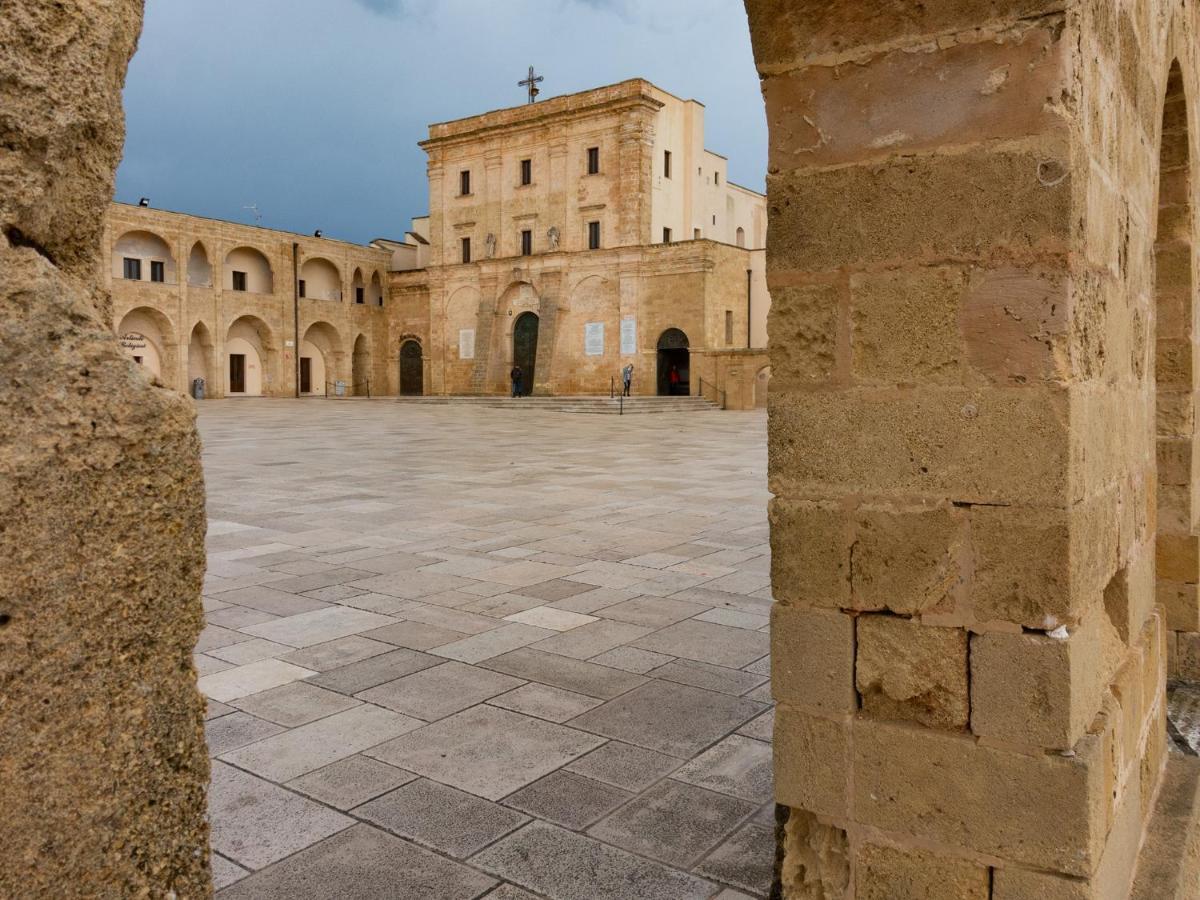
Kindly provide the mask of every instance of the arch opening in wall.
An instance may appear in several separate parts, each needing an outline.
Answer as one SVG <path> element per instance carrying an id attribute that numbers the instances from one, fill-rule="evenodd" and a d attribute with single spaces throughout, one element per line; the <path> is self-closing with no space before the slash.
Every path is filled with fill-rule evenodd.
<path id="1" fill-rule="evenodd" d="M 424 394 L 423 374 L 424 361 L 420 342 L 414 339 L 408 339 L 401 344 L 399 356 L 400 362 L 400 395 L 405 396 L 419 396 Z"/>
<path id="2" fill-rule="evenodd" d="M 770 365 L 761 367 L 756 374 L 753 387 L 754 391 L 754 406 L 757 408 L 766 408 L 768 404 L 769 385 L 771 376 L 771 369 Z"/>
<path id="3" fill-rule="evenodd" d="M 1155 253 L 1155 332 L 1153 361 L 1155 385 L 1155 428 L 1157 467 L 1157 595 L 1166 607 L 1167 627 L 1174 631 L 1196 631 L 1199 569 L 1179 565 L 1179 559 L 1194 558 L 1194 552 L 1181 553 L 1179 548 L 1196 544 L 1197 509 L 1193 499 L 1195 423 L 1192 416 L 1179 413 L 1193 408 L 1196 388 L 1197 340 L 1194 303 L 1192 186 L 1187 104 L 1181 67 L 1176 60 L 1169 70 L 1163 111 Z"/>
<path id="4" fill-rule="evenodd" d="M 335 382 L 340 379 L 340 339 L 335 328 L 327 322 L 316 322 L 308 327 L 301 342 L 299 361 L 300 395 L 305 396 L 326 396 L 333 393 Z"/>
<path id="5" fill-rule="evenodd" d="M 340 302 L 342 298 L 341 276 L 337 267 L 327 259 L 319 257 L 310 257 L 303 262 L 300 271 L 300 296 L 313 299 Z"/>
<path id="6" fill-rule="evenodd" d="M 736 245 L 743 249 L 746 245 L 745 231 L 743 227 L 739 226 L 736 230 Z"/>
<path id="7" fill-rule="evenodd" d="M 202 321 L 197 321 L 193 327 L 189 337 L 187 357 L 187 386 L 189 393 L 196 379 L 203 379 L 205 386 L 205 396 L 213 396 L 213 391 L 217 389 L 214 378 L 215 368 L 215 345 L 211 332 Z"/>
<path id="8" fill-rule="evenodd" d="M 254 248 L 242 246 L 231 250 L 225 258 L 223 280 L 223 290 L 262 294 L 273 294 L 273 273 L 270 263 L 265 254 Z"/>
<path id="9" fill-rule="evenodd" d="M 352 389 L 351 393 L 355 396 L 370 396 L 372 388 L 370 383 L 371 363 L 369 344 L 367 338 L 364 334 L 359 334 L 355 340 L 352 355 Z"/>
<path id="10" fill-rule="evenodd" d="M 534 386 L 539 326 L 539 318 L 535 313 L 527 311 L 520 314 L 514 322 L 512 337 L 512 355 L 514 371 L 519 369 L 519 374 L 512 386 L 514 396 L 531 395 Z"/>
<path id="11" fill-rule="evenodd" d="M 383 281 L 378 271 L 375 271 L 372 276 L 368 292 L 368 301 L 370 305 L 381 307 L 384 305 L 384 300 Z"/>
<path id="12" fill-rule="evenodd" d="M 204 244 L 200 241 L 196 241 L 189 254 L 187 269 L 187 282 L 189 286 L 212 288 L 212 267 Z"/>
<path id="13" fill-rule="evenodd" d="M 151 231 L 135 230 L 124 233 L 114 244 L 112 254 L 112 277 L 116 279 L 173 284 L 177 283 L 176 262 L 166 241 Z"/>
<path id="14" fill-rule="evenodd" d="M 254 316 L 246 315 L 238 318 L 230 325 L 225 342 L 225 393 L 231 396 L 261 396 L 269 390 L 276 352 L 273 334 L 265 322 Z"/>
<path id="15" fill-rule="evenodd" d="M 351 293 L 352 301 L 357 305 L 366 305 L 366 286 L 361 268 L 356 267 L 353 274 L 351 285 Z"/>
<path id="16" fill-rule="evenodd" d="M 679 328 L 668 328 L 660 336 L 657 343 L 657 393 L 661 396 L 688 396 L 690 392 L 690 357 L 688 336 Z"/>
<path id="17" fill-rule="evenodd" d="M 177 350 L 173 324 L 161 311 L 148 307 L 139 307 L 129 311 L 123 316 L 117 329 L 118 338 L 123 351 L 150 374 L 169 387 L 178 388 L 175 382 L 175 367 L 177 360 Z"/>

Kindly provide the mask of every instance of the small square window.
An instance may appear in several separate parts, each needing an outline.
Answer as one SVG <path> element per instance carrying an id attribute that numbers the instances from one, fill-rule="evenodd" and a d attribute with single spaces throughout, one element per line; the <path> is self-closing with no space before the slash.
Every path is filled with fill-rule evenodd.
<path id="1" fill-rule="evenodd" d="M 588 248 L 592 250 L 600 249 L 601 243 L 600 221 L 593 221 L 588 223 Z"/>
<path id="2" fill-rule="evenodd" d="M 521 230 L 521 255 L 527 256 L 532 254 L 533 251 L 532 247 L 533 245 L 532 230 Z"/>
<path id="3" fill-rule="evenodd" d="M 665 227 L 663 229 L 663 244 L 670 244 L 672 240 L 672 229 Z"/>
<path id="4" fill-rule="evenodd" d="M 232 271 L 232 290 L 244 292 L 247 291 L 247 273 L 239 271 Z M 300 297 L 305 296 L 304 289 L 304 281 L 300 280 Z"/>
<path id="5" fill-rule="evenodd" d="M 151 281 L 161 283 L 165 282 L 165 264 L 161 261 L 151 261 L 150 269 Z"/>
<path id="6" fill-rule="evenodd" d="M 471 237 L 465 237 L 461 239 L 461 259 L 462 263 L 471 263 Z"/>
<path id="7" fill-rule="evenodd" d="M 123 263 L 123 278 L 127 280 L 141 280 L 141 260 L 132 258 L 124 258 Z"/>
<path id="8" fill-rule="evenodd" d="M 469 170 L 460 171 L 460 195 L 466 196 L 471 194 L 471 174 Z"/>
<path id="9" fill-rule="evenodd" d="M 532 159 L 525 159 L 520 161 L 520 181 L 521 185 L 530 185 L 532 182 Z"/>
<path id="10" fill-rule="evenodd" d="M 672 156 L 671 151 L 664 151 L 664 177 L 668 178 L 672 178 L 672 169 L 671 165 L 672 161 Z"/>
<path id="11" fill-rule="evenodd" d="M 355 286 L 355 304 L 365 304 L 365 289 L 360 286 Z"/>
<path id="12" fill-rule="evenodd" d="M 591 175 L 600 173 L 600 152 L 599 147 L 592 147 L 587 149 L 587 174 Z"/>

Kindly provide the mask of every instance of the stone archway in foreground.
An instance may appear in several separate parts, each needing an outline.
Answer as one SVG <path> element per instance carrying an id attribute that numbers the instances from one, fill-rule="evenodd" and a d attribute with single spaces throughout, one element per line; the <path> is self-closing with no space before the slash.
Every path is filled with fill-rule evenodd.
<path id="1" fill-rule="evenodd" d="M 1093 900 L 1127 897 L 1164 766 L 1167 635 L 1155 588 L 1154 240 L 1161 123 L 1171 59 L 1189 96 L 1196 96 L 1196 10 L 1180 3 L 907 3 L 746 0 L 770 128 L 768 268 L 772 300 L 770 459 L 776 789 L 780 812 L 780 891 L 784 898 L 939 898 Z M 1156 876 L 1143 897 L 1191 896 Z M 1182 334 L 1190 365 L 1192 330 L 1168 327 L 1159 351 Z M 1181 414 L 1194 416 L 1189 383 Z M 1178 561 L 1192 577 L 1196 559 Z"/>

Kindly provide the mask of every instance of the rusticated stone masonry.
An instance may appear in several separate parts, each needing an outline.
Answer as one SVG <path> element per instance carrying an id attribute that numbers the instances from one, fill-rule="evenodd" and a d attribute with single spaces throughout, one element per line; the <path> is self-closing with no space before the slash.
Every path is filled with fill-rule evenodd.
<path id="1" fill-rule="evenodd" d="M 780 893 L 788 899 L 1089 900 L 1127 897 L 1164 763 L 1165 680 L 1169 655 L 1183 674 L 1196 670 L 1198 547 L 1194 509 L 1195 314 L 1191 306 L 1193 195 L 1185 98 L 1197 97 L 1195 10 L 1191 2 L 1076 0 L 902 2 L 898 0 L 746 0 L 770 128 L 768 263 L 772 368 L 769 435 L 774 607 L 775 768 L 780 809 Z"/>
<path id="2" fill-rule="evenodd" d="M 193 410 L 183 396 L 153 384 L 120 349 L 112 329 L 110 299 L 99 283 L 101 234 L 124 137 L 121 90 L 143 17 L 141 0 L 79 0 L 69 3 L 0 3 L 0 847 L 0 896 L 17 898 L 115 897 L 202 898 L 211 895 L 205 801 L 208 765 L 191 651 L 201 626 L 200 586 L 204 568 L 204 493 Z"/>

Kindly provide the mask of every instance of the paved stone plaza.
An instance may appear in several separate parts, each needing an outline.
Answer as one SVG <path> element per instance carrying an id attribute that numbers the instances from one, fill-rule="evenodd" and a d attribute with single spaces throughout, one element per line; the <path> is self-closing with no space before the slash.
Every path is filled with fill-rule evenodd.
<path id="1" fill-rule="evenodd" d="M 618 900 L 766 896 L 773 857 L 767 616 L 770 601 L 764 413 L 707 412 L 623 417 L 361 401 L 227 401 L 200 404 L 210 521 L 205 630 L 196 657 L 209 707 L 208 740 L 214 759 L 210 802 L 214 871 L 221 898 L 357 898 Z"/>

